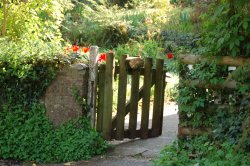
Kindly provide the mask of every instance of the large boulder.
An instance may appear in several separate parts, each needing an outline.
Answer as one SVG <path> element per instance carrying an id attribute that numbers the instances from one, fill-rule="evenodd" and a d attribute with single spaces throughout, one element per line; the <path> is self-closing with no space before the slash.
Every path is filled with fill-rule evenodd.
<path id="1" fill-rule="evenodd" d="M 82 104 L 76 100 L 76 96 L 82 98 L 86 98 L 87 94 L 88 78 L 88 69 L 86 65 L 82 64 L 76 64 L 65 67 L 59 71 L 56 77 L 49 86 L 46 91 L 41 100 L 45 104 L 46 110 L 47 115 L 54 125 L 54 126 L 58 126 L 70 120 L 70 119 L 74 119 L 78 117 L 83 115 L 83 111 Z"/>

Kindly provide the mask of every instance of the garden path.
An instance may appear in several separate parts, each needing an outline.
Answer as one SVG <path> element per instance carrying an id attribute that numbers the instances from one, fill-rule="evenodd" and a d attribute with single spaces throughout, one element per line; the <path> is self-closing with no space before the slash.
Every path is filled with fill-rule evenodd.
<path id="1" fill-rule="evenodd" d="M 62 164 L 44 165 L 42 166 L 147 166 L 152 165 L 152 160 L 156 159 L 159 155 L 162 148 L 167 144 L 169 144 L 174 141 L 177 135 L 178 125 L 177 105 L 174 103 L 165 103 L 164 110 L 163 131 L 160 137 L 145 139 L 128 140 L 120 141 L 112 141 L 111 144 L 114 144 L 114 148 L 109 151 L 108 153 L 103 156 L 99 156 L 95 157 L 90 160 L 86 161 L 70 162 Z M 128 121 L 125 122 L 128 123 Z"/>

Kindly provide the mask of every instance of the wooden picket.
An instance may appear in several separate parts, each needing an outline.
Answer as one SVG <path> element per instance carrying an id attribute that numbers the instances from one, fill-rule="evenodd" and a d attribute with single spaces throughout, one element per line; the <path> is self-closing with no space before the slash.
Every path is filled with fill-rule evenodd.
<path id="1" fill-rule="evenodd" d="M 144 74 L 144 88 L 142 102 L 143 100 L 142 107 L 141 125 L 141 138 L 143 139 L 148 138 L 148 132 L 149 118 L 150 100 L 150 94 L 152 79 L 152 63 L 152 59 L 148 58 L 146 58 L 144 68 L 145 69 Z"/>
<path id="2" fill-rule="evenodd" d="M 156 69 L 153 68 L 153 60 L 150 58 L 146 58 L 144 66 L 141 58 L 130 58 L 126 55 L 121 56 L 119 62 L 119 66 L 113 66 L 114 56 L 113 52 L 107 55 L 107 60 L 105 65 L 103 64 L 99 66 L 98 79 L 98 98 L 97 123 L 96 125 L 97 131 L 101 132 L 103 136 L 106 140 L 116 139 L 117 140 L 122 140 L 125 138 L 131 138 L 129 139 L 156 137 L 161 135 L 162 129 L 163 109 L 164 99 L 165 80 L 164 62 L 161 58 L 156 61 Z M 116 116 L 112 117 L 113 91 L 112 87 L 113 83 L 114 73 L 119 74 L 118 93 L 117 111 Z M 149 128 L 150 95 L 152 86 L 155 86 L 154 95 L 152 128 Z M 137 126 L 138 103 L 142 98 L 142 107 L 141 126 Z M 131 93 L 130 100 L 127 101 L 127 81 L 128 75 L 131 75 Z M 129 124 L 128 129 L 125 129 L 125 116 L 129 113 Z M 139 84 L 141 75 L 144 76 L 144 82 L 142 87 L 140 89 Z M 136 129 L 140 127 L 140 130 Z"/>
<path id="3" fill-rule="evenodd" d="M 127 81 L 126 63 L 126 61 L 127 55 L 123 55 L 120 60 L 120 64 L 119 62 L 120 68 L 119 79 L 118 96 L 117 114 L 116 131 L 116 139 L 118 140 L 122 140 L 124 137 L 124 122 L 125 118 L 126 104 L 126 99 Z"/>
<path id="4" fill-rule="evenodd" d="M 104 99 L 101 99 L 101 101 L 104 101 L 103 106 L 103 118 L 102 129 L 103 137 L 108 140 L 112 139 L 111 138 L 112 133 L 112 113 L 113 95 L 113 63 L 114 57 L 113 53 L 109 53 L 107 56 L 105 72 L 104 95 Z"/>
<path id="5" fill-rule="evenodd" d="M 165 101 L 161 98 L 163 97 L 162 93 L 164 92 L 163 89 L 163 84 L 164 86 L 163 79 L 164 79 L 163 74 L 164 74 L 163 67 L 164 62 L 162 59 L 158 59 L 157 61 L 156 68 L 156 81 L 154 95 L 154 99 L 153 114 L 152 131 L 152 136 L 156 136 L 160 135 L 161 131 L 160 132 L 162 123 L 161 121 L 163 114 L 162 105 L 164 104 L 163 101 Z"/>

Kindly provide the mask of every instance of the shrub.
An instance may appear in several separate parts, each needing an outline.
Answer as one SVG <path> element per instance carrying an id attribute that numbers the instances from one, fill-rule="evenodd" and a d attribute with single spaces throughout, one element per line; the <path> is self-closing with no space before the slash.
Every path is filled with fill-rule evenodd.
<path id="1" fill-rule="evenodd" d="M 35 100 L 38 100 L 43 93 L 45 89 L 50 82 L 54 77 L 56 73 L 56 70 L 59 66 L 59 61 L 62 60 L 60 54 L 61 44 L 57 43 L 46 43 L 40 40 L 35 41 L 23 42 L 18 43 L 6 40 L 2 40 L 0 44 L 1 49 L 0 52 L 0 82 L 1 84 L 0 91 L 2 95 L 0 97 L 0 111 L 1 109 L 1 105 L 5 103 L 9 103 L 26 105 Z"/>
<path id="2" fill-rule="evenodd" d="M 55 130 L 46 116 L 44 107 L 37 103 L 33 103 L 30 109 L 25 109 L 19 105 L 13 107 L 7 106 L 0 113 L 0 129 L 1 133 L 0 138 L 0 157 L 5 159 L 12 158 L 27 161 L 34 161 L 39 163 L 48 162 L 58 162 L 78 160 L 88 159 L 94 155 L 101 154 L 107 149 L 108 145 L 97 132 L 90 128 L 89 120 L 85 118 L 81 118 L 77 120 L 68 122 L 69 123 L 63 125 L 56 129 Z"/>
<path id="3" fill-rule="evenodd" d="M 239 152 L 235 152 L 233 146 L 227 142 L 221 143 L 223 144 L 213 142 L 205 136 L 197 136 L 197 137 L 186 139 L 188 140 L 179 140 L 175 142 L 171 145 L 167 145 L 161 152 L 160 158 L 154 161 L 154 165 L 158 166 L 164 165 L 164 166 L 187 165 L 201 165 L 205 166 L 218 165 L 228 165 L 232 166 L 239 165 L 246 166 L 250 164 L 250 159 L 249 161 L 250 154 Z"/>
<path id="4" fill-rule="evenodd" d="M 132 40 L 130 40 L 130 42 L 126 44 L 120 44 L 114 49 L 117 57 L 120 57 L 121 55 L 128 54 L 131 56 L 138 56 L 156 58 L 163 58 L 163 48 L 161 48 L 159 43 L 157 41 L 153 40 L 144 40 L 141 42 L 136 41 Z"/>
<path id="5" fill-rule="evenodd" d="M 52 43 L 41 40 L 37 40 L 17 42 L 13 42 L 6 39 L 0 43 L 1 48 L 0 53 L 0 114 L 0 158 L 9 159 L 9 158 L 28 161 L 34 161 L 39 163 L 48 162 L 57 162 L 87 159 L 95 155 L 103 153 L 107 149 L 108 145 L 95 130 L 91 129 L 88 118 L 80 118 L 75 121 L 71 121 L 63 125 L 58 128 L 54 128 L 45 115 L 45 109 L 42 105 L 38 104 L 40 98 L 44 91 L 56 74 L 58 68 L 64 64 L 64 58 L 61 54 L 61 44 L 53 42 Z"/>
<path id="6" fill-rule="evenodd" d="M 45 108 L 38 103 L 46 88 L 55 76 L 57 71 L 68 57 L 62 56 L 62 40 L 60 28 L 62 20 L 64 19 L 64 12 L 72 6 L 70 0 L 30 0 L 28 1 L 8 1 L 8 6 L 4 0 L 4 8 L 0 8 L 0 26 L 3 31 L 0 41 L 0 125 L 0 158 L 7 159 L 14 159 L 28 161 L 34 161 L 39 163 L 48 162 L 57 162 L 87 159 L 94 155 L 101 154 L 107 149 L 108 145 L 95 130 L 91 129 L 88 118 L 80 118 L 74 121 L 71 121 L 55 129 L 45 114 Z M 3 17 L 7 17 L 8 22 L 4 21 Z M 6 9 L 9 12 L 2 12 Z M 1 0 L 0 5 L 3 4 Z"/>

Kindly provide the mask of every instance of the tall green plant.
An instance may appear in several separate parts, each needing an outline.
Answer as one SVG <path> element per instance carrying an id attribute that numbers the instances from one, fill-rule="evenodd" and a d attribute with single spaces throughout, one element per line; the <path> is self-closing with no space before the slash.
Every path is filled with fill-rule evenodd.
<path id="1" fill-rule="evenodd" d="M 250 37 L 249 39 L 250 33 L 250 2 L 243 0 L 236 1 L 228 0 L 222 0 L 210 5 L 210 12 L 204 16 L 204 27 L 205 31 L 204 33 L 204 37 L 202 41 L 206 50 L 206 54 L 220 55 L 241 56 L 249 56 L 250 50 Z"/>
<path id="2" fill-rule="evenodd" d="M 26 39 L 30 40 L 37 39 L 41 39 L 45 41 L 61 41 L 61 36 L 60 29 L 61 23 L 64 18 L 64 12 L 72 6 L 69 0 L 44 0 L 40 1 L 36 0 L 22 1 L 15 1 L 3 0 L 3 8 L 0 8 L 0 12 L 2 16 L 2 21 L 0 25 L 2 30 L 2 35 L 8 37 L 13 40 L 21 40 Z"/>

